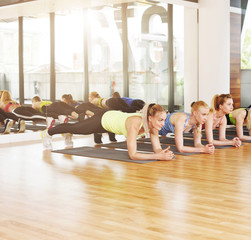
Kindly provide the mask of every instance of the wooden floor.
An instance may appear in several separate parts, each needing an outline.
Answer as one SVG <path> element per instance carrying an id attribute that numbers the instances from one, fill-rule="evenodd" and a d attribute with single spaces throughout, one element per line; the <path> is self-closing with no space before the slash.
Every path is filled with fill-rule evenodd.
<path id="1" fill-rule="evenodd" d="M 215 155 L 176 156 L 176 161 L 154 162 L 146 164 L 140 164 L 117 161 L 71 156 L 43 151 L 42 144 L 38 141 L 22 144 L 0 144 L 0 240 L 90 240 L 208 240 L 251 240 L 251 143 L 247 143 L 239 149 L 232 148 L 216 150 Z M 92 136 L 74 139 L 74 146 L 93 145 Z M 59 140 L 54 143 L 54 149 L 64 148 L 63 140 Z"/>

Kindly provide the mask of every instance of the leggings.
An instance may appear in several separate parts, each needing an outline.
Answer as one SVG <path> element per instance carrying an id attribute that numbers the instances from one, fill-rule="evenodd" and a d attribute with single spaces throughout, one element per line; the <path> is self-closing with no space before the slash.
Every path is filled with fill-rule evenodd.
<path id="1" fill-rule="evenodd" d="M 135 101 L 134 99 L 131 105 L 131 107 L 134 107 L 138 109 L 136 110 L 140 110 L 144 107 L 145 103 L 144 101 L 139 99 L 135 99 Z"/>
<path id="2" fill-rule="evenodd" d="M 119 98 L 110 98 L 106 100 L 106 104 L 109 108 L 111 110 L 119 110 L 123 112 L 132 113 L 136 112 L 138 109 L 138 108 L 133 106 L 129 106 L 123 99 Z"/>
<path id="3" fill-rule="evenodd" d="M 107 111 L 105 110 L 104 110 L 89 102 L 85 102 L 87 103 L 82 103 L 75 108 L 75 110 L 78 114 L 85 113 L 86 113 L 87 109 L 88 110 L 92 112 L 95 113 L 101 110 L 102 111 Z"/>
<path id="4" fill-rule="evenodd" d="M 6 112 L 0 108 L 0 122 L 4 123 L 4 120 L 7 119 L 11 119 L 15 121 L 18 121 L 19 118 L 14 114 L 10 112 Z"/>
<path id="5" fill-rule="evenodd" d="M 57 134 L 67 133 L 76 134 L 80 134 L 87 135 L 95 133 L 104 133 L 109 132 L 103 128 L 101 122 L 102 117 L 105 112 L 106 111 L 99 111 L 92 117 L 79 122 L 74 124 L 68 123 L 60 124 L 48 130 L 48 134 L 52 136 L 52 135 Z"/>
<path id="6" fill-rule="evenodd" d="M 46 115 L 36 110 L 31 107 L 27 106 L 20 106 L 16 108 L 11 112 L 15 115 L 21 119 L 26 120 L 38 121 L 41 120 L 46 120 Z"/>
<path id="7" fill-rule="evenodd" d="M 50 116 L 54 118 L 58 118 L 59 115 L 71 115 L 75 110 L 75 108 L 74 107 L 67 104 L 63 102 L 55 102 L 47 106 L 43 106 L 42 109 L 42 111 L 46 114 L 44 115 Z"/>

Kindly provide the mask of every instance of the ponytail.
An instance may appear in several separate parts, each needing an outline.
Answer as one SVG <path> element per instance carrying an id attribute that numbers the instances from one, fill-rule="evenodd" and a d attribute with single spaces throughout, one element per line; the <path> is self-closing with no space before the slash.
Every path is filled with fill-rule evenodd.
<path id="1" fill-rule="evenodd" d="M 230 94 L 223 94 L 219 95 L 217 94 L 213 97 L 212 101 L 211 106 L 212 104 L 212 108 L 214 111 L 218 111 L 221 104 L 222 105 L 223 105 L 227 99 L 232 99 L 232 95 Z"/>
<path id="2" fill-rule="evenodd" d="M 143 127 L 144 128 L 146 137 L 149 137 L 149 131 L 148 120 L 149 116 L 153 116 L 158 112 L 166 112 L 165 107 L 164 109 L 161 105 L 152 103 L 146 103 L 142 109 L 141 112 L 142 113 Z"/>

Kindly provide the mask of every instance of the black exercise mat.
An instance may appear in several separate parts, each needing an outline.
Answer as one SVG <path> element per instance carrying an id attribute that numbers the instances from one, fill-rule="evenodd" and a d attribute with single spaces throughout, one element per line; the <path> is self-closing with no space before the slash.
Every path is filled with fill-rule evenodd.
<path id="1" fill-rule="evenodd" d="M 123 149 L 127 149 L 127 143 L 125 142 L 119 142 L 115 143 L 102 144 L 99 146 L 113 148 Z M 153 152 L 152 145 L 153 144 L 147 143 L 137 142 L 137 149 L 138 151 L 142 151 Z M 170 150 L 173 151 L 174 154 L 181 155 L 188 155 L 201 154 L 199 153 L 182 153 L 177 150 L 176 146 L 170 146 Z M 168 147 L 168 145 L 161 145 L 162 149 L 164 149 Z"/>
<path id="2" fill-rule="evenodd" d="M 191 133 L 183 133 L 183 136 L 187 138 L 193 138 L 193 134 Z M 226 135 L 226 139 L 231 140 L 236 136 L 233 135 Z M 214 141 L 215 140 L 219 140 L 219 134 L 213 134 Z M 203 131 L 202 135 L 202 139 L 206 139 L 206 135 Z"/>
<path id="3" fill-rule="evenodd" d="M 175 145 L 175 139 L 170 137 L 160 137 L 160 142 L 166 144 L 170 144 Z M 194 142 L 193 138 L 184 138 L 183 141 L 184 146 L 189 146 L 193 147 L 194 146 Z M 230 145 L 225 145 L 223 146 L 215 146 L 216 149 L 221 149 L 233 147 Z M 150 138 L 144 138 L 146 139 L 142 139 L 143 142 L 151 142 Z M 201 140 L 201 143 L 204 145 L 208 144 L 207 140 Z M 141 141 L 142 140 L 140 139 L 137 141 Z"/>
<path id="4" fill-rule="evenodd" d="M 226 128 L 226 134 L 229 135 L 234 135 L 238 134 L 236 132 L 236 127 L 232 127 L 230 128 Z M 245 127 L 243 127 L 243 134 L 245 135 L 249 135 L 249 130 Z M 215 133 L 219 133 L 219 129 L 217 128 L 212 131 Z"/>
<path id="5" fill-rule="evenodd" d="M 116 150 L 110 149 L 99 148 L 89 147 L 79 147 L 77 148 L 73 148 L 58 150 L 52 151 L 52 152 L 65 154 L 74 155 L 80 156 L 97 158 L 113 160 L 130 162 L 143 164 L 144 163 L 148 163 L 153 162 L 158 160 L 132 160 L 130 159 L 127 151 Z"/>
<path id="6" fill-rule="evenodd" d="M 160 139 L 159 137 L 160 143 L 167 144 L 175 145 L 175 138 L 173 137 L 160 137 Z M 194 143 L 193 138 L 184 138 L 183 144 L 186 146 L 194 146 Z M 151 142 L 151 139 L 149 138 L 141 138 L 143 139 L 138 139 L 138 141 L 143 142 Z M 205 140 L 201 140 L 202 144 L 207 144 L 207 141 Z"/>
<path id="7" fill-rule="evenodd" d="M 13 128 L 13 126 L 10 130 L 10 132 L 18 132 L 18 129 L 17 128 Z M 0 129 L 0 133 L 3 133 L 4 131 L 4 127 L 1 127 Z"/>
<path id="8" fill-rule="evenodd" d="M 46 126 L 44 125 L 34 125 L 26 124 L 25 127 L 26 130 L 37 131 L 41 130 L 45 130 L 46 128 Z M 16 132 L 17 134 L 18 130 L 18 125 L 16 124 L 12 126 L 10 130 L 10 132 Z M 4 127 L 0 127 L 0 133 L 3 133 L 4 131 Z"/>

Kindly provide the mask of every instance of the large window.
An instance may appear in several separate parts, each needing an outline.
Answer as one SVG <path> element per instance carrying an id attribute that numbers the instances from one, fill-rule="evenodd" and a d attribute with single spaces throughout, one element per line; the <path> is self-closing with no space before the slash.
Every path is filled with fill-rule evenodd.
<path id="1" fill-rule="evenodd" d="M 140 98 L 147 102 L 153 102 L 168 106 L 168 57 L 167 53 L 168 41 L 167 4 L 151 5 L 150 4 L 142 5 L 135 3 L 133 6 L 129 7 L 128 11 L 132 17 L 128 18 L 129 62 L 129 68 L 128 72 L 129 76 L 129 95 L 133 98 Z"/>
<path id="2" fill-rule="evenodd" d="M 55 15 L 55 60 L 56 82 L 56 99 L 60 101 L 62 94 L 71 94 L 75 100 L 83 100 L 84 96 L 84 82 L 83 73 L 84 69 L 83 58 L 84 55 L 83 50 L 83 14 L 81 10 L 58 12 Z"/>
<path id="3" fill-rule="evenodd" d="M 35 95 L 39 95 L 44 100 L 54 99 L 59 100 L 63 94 L 72 94 L 75 100 L 84 100 L 84 94 L 93 91 L 99 92 L 102 97 L 109 97 L 114 91 L 118 91 L 122 96 L 128 93 L 129 97 L 142 99 L 147 102 L 154 102 L 176 110 L 183 110 L 184 100 L 183 88 L 184 84 L 184 26 L 183 19 L 184 11 L 183 7 L 174 5 L 170 9 L 168 4 L 140 2 L 135 2 L 124 4 L 112 4 L 107 6 L 85 9 L 86 14 L 84 19 L 82 9 L 58 11 L 49 15 L 36 17 L 35 16 L 23 17 L 23 48 L 24 88 L 20 92 L 24 91 L 24 103 L 30 103 L 31 98 Z M 11 91 L 13 98 L 19 98 L 18 36 L 19 31 L 17 21 L 0 22 L 0 87 Z M 168 32 L 173 26 L 173 36 L 168 36 Z M 173 16 L 172 22 L 168 23 L 169 16 Z M 173 46 L 173 51 L 169 51 L 169 46 Z M 20 81 L 22 89 L 22 75 Z M 51 69 L 54 65 L 56 69 Z M 127 16 L 126 20 L 123 16 Z"/>
<path id="4" fill-rule="evenodd" d="M 174 110 L 184 110 L 184 8 L 183 6 L 173 5 L 173 37 L 174 55 L 173 62 L 174 90 Z"/>
<path id="5" fill-rule="evenodd" d="M 16 100 L 19 99 L 19 78 L 18 55 L 18 20 L 11 19 L 7 21 L 1 21 L 0 24 L 0 90 L 6 90 L 10 91 L 12 98 Z"/>
<path id="6" fill-rule="evenodd" d="M 35 95 L 39 95 L 43 100 L 50 99 L 50 27 L 49 16 L 42 18 L 38 18 L 34 17 L 24 18 L 23 23 L 23 34 L 24 38 L 23 42 L 24 46 L 23 48 L 24 64 L 24 97 L 25 103 L 30 103 L 31 98 Z"/>
<path id="7" fill-rule="evenodd" d="M 122 29 L 121 18 L 121 6 L 114 6 L 112 7 L 104 7 L 100 9 L 93 10 L 89 10 L 88 15 L 88 19 L 91 23 L 90 28 L 88 45 L 89 63 L 89 88 L 90 92 L 95 91 L 99 92 L 103 97 L 109 97 L 115 91 L 119 91 L 122 96 L 123 92 L 123 85 L 122 42 L 122 37 L 121 33 Z"/>

